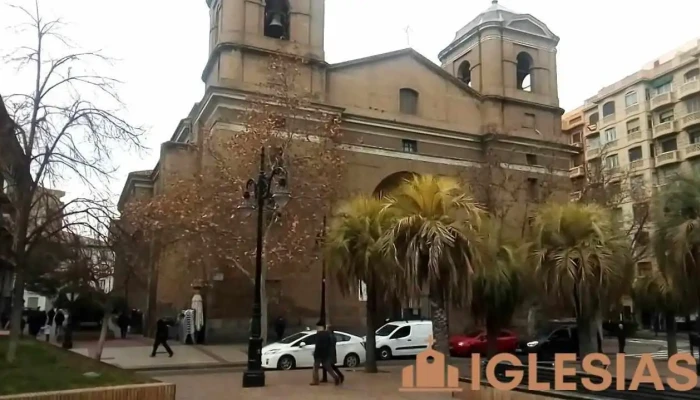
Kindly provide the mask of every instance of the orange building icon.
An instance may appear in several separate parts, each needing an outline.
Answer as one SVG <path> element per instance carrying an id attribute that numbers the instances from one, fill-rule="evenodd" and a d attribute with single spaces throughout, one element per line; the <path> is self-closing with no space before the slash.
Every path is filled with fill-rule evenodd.
<path id="1" fill-rule="evenodd" d="M 428 349 L 418 354 L 416 358 L 416 365 L 403 368 L 402 373 L 402 387 L 398 390 L 406 392 L 459 392 L 463 390 L 459 386 L 459 369 L 445 364 L 445 356 L 441 353 L 432 349 L 434 341 L 432 335 L 428 342 Z"/>

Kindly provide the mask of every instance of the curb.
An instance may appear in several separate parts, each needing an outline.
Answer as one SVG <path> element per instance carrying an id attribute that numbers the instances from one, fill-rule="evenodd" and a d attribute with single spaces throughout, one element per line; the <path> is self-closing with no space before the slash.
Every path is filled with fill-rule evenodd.
<path id="1" fill-rule="evenodd" d="M 119 367 L 125 370 L 136 372 L 156 372 L 179 371 L 213 370 L 218 369 L 233 369 L 244 368 L 247 366 L 247 362 L 229 362 L 225 363 L 212 363 L 190 364 L 169 365 L 157 366 L 146 366 L 129 368 Z"/>

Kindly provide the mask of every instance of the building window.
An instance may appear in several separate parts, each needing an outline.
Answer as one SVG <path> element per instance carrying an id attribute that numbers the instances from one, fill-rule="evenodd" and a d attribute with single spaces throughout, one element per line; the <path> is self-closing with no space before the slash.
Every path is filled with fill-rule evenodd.
<path id="1" fill-rule="evenodd" d="M 417 115 L 418 109 L 418 99 L 419 95 L 417 91 L 409 88 L 401 88 L 400 91 L 400 113 L 406 114 Z"/>
<path id="2" fill-rule="evenodd" d="M 613 127 L 606 130 L 605 131 L 605 142 L 608 143 L 617 140 L 616 131 L 617 130 Z"/>
<path id="3" fill-rule="evenodd" d="M 600 138 L 599 134 L 594 136 L 588 137 L 586 140 L 586 147 L 589 149 L 594 149 L 600 147 Z"/>
<path id="4" fill-rule="evenodd" d="M 657 180 L 659 184 L 664 184 L 668 183 L 675 178 L 679 171 L 677 166 L 671 166 L 669 167 L 657 168 Z"/>
<path id="5" fill-rule="evenodd" d="M 700 130 L 695 130 L 697 131 L 692 131 L 688 133 L 689 139 L 690 144 L 696 144 L 700 143 Z"/>
<path id="6" fill-rule="evenodd" d="M 471 66 L 469 62 L 465 61 L 460 64 L 458 71 L 458 75 L 459 79 L 471 87 Z"/>
<path id="7" fill-rule="evenodd" d="M 628 152 L 629 162 L 633 162 L 642 159 L 643 155 L 641 146 L 637 146 L 628 150 Z"/>
<path id="8" fill-rule="evenodd" d="M 672 151 L 676 151 L 677 149 L 677 141 L 675 137 L 674 137 L 661 142 L 661 151 L 662 153 L 666 153 Z"/>
<path id="9" fill-rule="evenodd" d="M 644 188 L 645 184 L 644 175 L 636 175 L 630 178 L 630 186 L 634 195 Z"/>
<path id="10" fill-rule="evenodd" d="M 289 40 L 290 37 L 289 32 L 290 9 L 289 0 L 266 0 L 265 4 L 264 25 L 264 35 L 268 37 L 276 39 Z"/>
<path id="11" fill-rule="evenodd" d="M 699 111 L 700 111 L 700 97 L 696 97 L 689 99 L 686 103 L 687 113 L 693 113 Z"/>
<path id="12" fill-rule="evenodd" d="M 517 55 L 516 60 L 517 60 L 516 73 L 517 88 L 523 91 L 532 92 L 532 88 L 534 83 L 531 74 L 533 64 L 533 60 L 531 56 L 526 52 L 522 52 Z"/>
<path id="13" fill-rule="evenodd" d="M 528 165 L 538 165 L 537 162 L 537 156 L 534 154 L 526 154 L 526 160 Z"/>
<path id="14" fill-rule="evenodd" d="M 674 117 L 674 111 L 675 110 L 671 109 L 659 113 L 659 124 L 673 121 Z"/>
<path id="15" fill-rule="evenodd" d="M 580 131 L 576 131 L 578 132 L 573 133 L 571 143 L 574 144 L 578 144 L 582 142 L 582 132 Z"/>
<path id="16" fill-rule="evenodd" d="M 639 262 L 637 265 L 637 274 L 640 276 L 645 276 L 651 274 L 652 270 L 652 264 L 649 262 Z"/>
<path id="17" fill-rule="evenodd" d="M 649 232 L 645 231 L 640 231 L 638 234 L 637 241 L 636 245 L 641 246 L 647 246 L 650 242 L 650 237 Z"/>
<path id="18" fill-rule="evenodd" d="M 596 113 L 591 114 L 589 117 L 589 124 L 594 125 L 592 124 L 597 124 L 599 121 L 599 113 L 596 112 Z"/>
<path id="19" fill-rule="evenodd" d="M 583 120 L 582 119 L 581 115 L 570 120 L 569 123 L 572 125 L 579 123 Z"/>
<path id="20" fill-rule="evenodd" d="M 612 155 L 605 158 L 605 164 L 606 168 L 610 169 L 619 167 L 619 160 L 618 155 L 614 154 L 616 155 Z"/>
<path id="21" fill-rule="evenodd" d="M 538 179 L 534 178 L 529 178 L 527 179 L 528 185 L 528 196 L 530 200 L 537 200 L 539 197 L 539 192 Z"/>
<path id="22" fill-rule="evenodd" d="M 645 202 L 639 202 L 633 204 L 633 217 L 635 222 L 638 222 L 646 220 L 649 214 L 649 203 Z"/>
<path id="23" fill-rule="evenodd" d="M 615 114 L 615 105 L 614 101 L 609 101 L 603 105 L 602 114 L 603 112 L 603 117 L 604 117 Z"/>
<path id="24" fill-rule="evenodd" d="M 527 113 L 524 116 L 523 126 L 524 128 L 535 129 L 536 127 L 536 118 L 535 114 Z"/>
<path id="25" fill-rule="evenodd" d="M 638 118 L 628 121 L 627 122 L 627 134 L 629 135 L 640 131 L 640 122 Z"/>
<path id="26" fill-rule="evenodd" d="M 625 106 L 628 107 L 638 104 L 637 93 L 636 91 L 628 92 L 625 96 Z"/>
<path id="27" fill-rule="evenodd" d="M 689 71 L 684 74 L 684 78 L 685 82 L 697 81 L 700 74 L 700 69 L 696 68 Z"/>
<path id="28" fill-rule="evenodd" d="M 417 141 L 408 139 L 403 139 L 402 142 L 403 151 L 407 153 L 417 153 Z"/>
<path id="29" fill-rule="evenodd" d="M 671 91 L 672 89 L 672 84 L 673 83 L 669 82 L 654 88 L 654 96 L 657 96 Z"/>

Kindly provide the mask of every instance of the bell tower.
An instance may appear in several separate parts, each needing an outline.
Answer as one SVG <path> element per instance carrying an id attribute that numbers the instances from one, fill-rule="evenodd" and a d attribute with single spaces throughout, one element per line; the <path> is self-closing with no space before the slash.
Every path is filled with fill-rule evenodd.
<path id="1" fill-rule="evenodd" d="M 484 96 L 484 101 L 494 107 L 483 107 L 484 126 L 495 127 L 502 132 L 509 132 L 508 120 L 522 119 L 524 115 L 532 116 L 541 121 L 542 126 L 553 127 L 552 117 L 560 116 L 557 80 L 556 49 L 559 39 L 545 24 L 531 15 L 514 12 L 499 4 L 498 0 L 493 0 L 488 8 L 457 32 L 455 39 L 438 55 L 443 68 L 469 85 Z M 534 110 L 524 110 L 529 107 Z"/>
<path id="2" fill-rule="evenodd" d="M 269 57 L 273 55 L 292 56 L 304 59 L 307 63 L 301 72 L 302 86 L 318 96 L 323 92 L 325 83 L 323 66 L 325 62 L 324 50 L 324 18 L 325 0 L 206 0 L 210 13 L 209 56 L 202 77 L 207 87 L 214 86 L 257 91 L 264 80 Z"/>

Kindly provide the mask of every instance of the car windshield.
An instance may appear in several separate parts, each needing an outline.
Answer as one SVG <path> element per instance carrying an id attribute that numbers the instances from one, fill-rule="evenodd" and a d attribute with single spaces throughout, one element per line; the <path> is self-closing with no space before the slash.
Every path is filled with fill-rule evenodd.
<path id="1" fill-rule="evenodd" d="M 391 324 L 387 324 L 380 328 L 375 332 L 376 336 L 388 336 L 399 326 Z"/>
<path id="2" fill-rule="evenodd" d="M 279 341 L 279 343 L 284 344 L 290 344 L 297 340 L 306 336 L 308 334 L 301 332 L 289 336 Z"/>
<path id="3" fill-rule="evenodd" d="M 483 334 L 483 331 L 481 330 L 476 330 L 471 332 L 470 332 L 465 335 L 467 337 L 471 338 L 475 338 Z"/>

